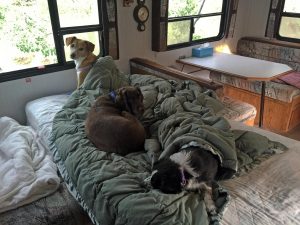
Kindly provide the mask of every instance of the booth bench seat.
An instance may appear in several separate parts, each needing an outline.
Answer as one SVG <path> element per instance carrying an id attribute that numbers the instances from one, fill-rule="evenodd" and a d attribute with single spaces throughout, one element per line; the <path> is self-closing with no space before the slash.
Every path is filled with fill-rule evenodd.
<path id="1" fill-rule="evenodd" d="M 263 38 L 245 37 L 238 41 L 236 54 L 248 57 L 280 63 L 282 63 L 290 66 L 294 71 L 287 74 L 274 80 L 266 82 L 264 114 L 263 117 L 263 127 L 278 133 L 284 133 L 291 130 L 300 124 L 300 44 L 296 43 L 290 43 Z M 226 75 L 219 72 L 208 71 L 206 68 L 202 70 L 195 66 L 190 65 L 180 68 L 180 65 L 172 65 L 179 71 L 184 71 L 187 76 L 197 79 L 201 77 L 209 82 L 223 86 L 223 95 L 239 101 L 248 103 L 256 108 L 257 112 L 257 115 L 255 119 L 255 124 L 259 123 L 261 92 L 261 81 L 248 81 L 244 79 Z"/>
<path id="2" fill-rule="evenodd" d="M 244 56 L 265 60 L 276 62 L 288 65 L 295 71 L 300 72 L 300 43 L 293 43 L 275 40 L 268 38 L 247 37 L 243 37 L 238 41 L 237 48 L 237 54 Z"/>
<path id="3" fill-rule="evenodd" d="M 280 78 L 266 83 L 266 91 L 264 117 L 264 127 L 273 131 L 280 132 L 287 132 L 300 124 L 300 70 L 300 44 L 292 44 L 284 42 L 261 38 L 245 37 L 238 40 L 237 50 L 237 54 L 244 56 L 282 63 L 287 64 L 295 71 Z M 215 83 L 224 84 L 224 95 L 225 95 L 238 100 L 243 101 L 255 106 L 259 113 L 261 86 L 260 82 L 251 81 L 247 81 L 237 78 L 229 77 L 223 74 L 214 73 L 210 72 L 210 77 Z M 258 115 L 254 122 L 258 124 Z"/>

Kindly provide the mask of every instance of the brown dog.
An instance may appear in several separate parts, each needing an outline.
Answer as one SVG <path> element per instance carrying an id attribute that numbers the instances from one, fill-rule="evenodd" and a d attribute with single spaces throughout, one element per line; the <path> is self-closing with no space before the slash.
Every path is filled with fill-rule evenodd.
<path id="1" fill-rule="evenodd" d="M 89 71 L 90 70 L 97 59 L 97 56 L 92 53 L 94 51 L 95 45 L 89 41 L 78 39 L 74 36 L 66 38 L 66 45 L 71 47 L 70 48 L 71 52 L 70 57 L 75 61 L 77 73 L 77 89 L 82 84 L 85 78 Z"/>
<path id="2" fill-rule="evenodd" d="M 140 151 L 144 149 L 145 131 L 143 126 L 138 119 L 144 113 L 143 96 L 141 90 L 136 87 L 127 86 L 114 91 L 109 94 L 98 97 L 88 114 L 85 125 L 85 129 L 87 136 L 96 147 L 104 151 L 116 153 L 120 155 L 125 155 L 132 152 Z"/>

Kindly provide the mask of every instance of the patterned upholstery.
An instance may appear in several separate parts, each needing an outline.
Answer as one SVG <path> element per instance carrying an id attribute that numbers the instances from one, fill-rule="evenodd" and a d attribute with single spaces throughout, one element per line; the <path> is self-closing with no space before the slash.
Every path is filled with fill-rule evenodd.
<path id="1" fill-rule="evenodd" d="M 288 65 L 296 71 L 300 71 L 300 47 L 288 46 L 287 42 L 274 41 L 270 39 L 254 38 L 248 37 L 244 37 L 239 40 L 237 46 L 237 54 L 244 56 L 265 60 L 281 63 Z"/>
<path id="2" fill-rule="evenodd" d="M 284 84 L 276 82 L 266 82 L 266 96 L 285 102 L 291 102 L 295 96 L 300 96 L 300 89 L 297 88 L 287 84 Z M 230 85 L 239 88 L 243 89 L 260 94 L 261 92 L 261 82 L 259 81 L 248 81 L 240 78 L 236 78 L 231 76 L 227 76 L 223 74 L 214 72 L 210 72 L 210 79 L 217 83 L 229 84 Z"/>
<path id="3" fill-rule="evenodd" d="M 254 106 L 244 102 L 230 98 L 226 96 L 225 96 L 222 102 L 225 106 L 225 108 L 218 113 L 217 114 L 217 115 L 222 116 L 224 116 L 226 119 L 241 122 L 245 122 L 250 121 L 255 119 L 257 111 L 255 107 Z"/>

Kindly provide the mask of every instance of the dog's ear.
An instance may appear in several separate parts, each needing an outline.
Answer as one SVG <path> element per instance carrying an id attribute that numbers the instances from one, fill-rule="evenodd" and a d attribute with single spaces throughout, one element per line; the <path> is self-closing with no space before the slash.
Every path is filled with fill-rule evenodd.
<path id="1" fill-rule="evenodd" d="M 144 97 L 142 92 L 140 88 L 140 87 L 136 87 L 136 88 L 140 95 L 143 101 Z"/>
<path id="2" fill-rule="evenodd" d="M 158 189 L 161 187 L 162 183 L 161 177 L 157 174 L 153 174 L 151 178 L 151 184 L 153 188 Z"/>
<path id="3" fill-rule="evenodd" d="M 161 160 L 163 159 L 159 160 L 155 162 L 154 162 L 153 166 L 153 170 L 159 170 L 165 168 L 166 167 L 165 163 L 166 165 L 166 160 Z"/>
<path id="4" fill-rule="evenodd" d="M 116 103 L 121 104 L 123 104 L 124 100 L 125 98 L 126 100 L 126 89 L 127 88 L 123 87 L 119 89 L 118 88 L 116 95 L 116 100 L 115 98 Z"/>
<path id="5" fill-rule="evenodd" d="M 118 90 L 118 94 L 123 97 L 124 96 L 126 95 L 126 91 L 127 91 L 126 87 L 123 87 Z"/>
<path id="6" fill-rule="evenodd" d="M 93 52 L 95 47 L 96 46 L 92 43 L 88 41 L 85 41 L 86 45 L 87 45 L 87 49 L 91 52 Z"/>
<path id="7" fill-rule="evenodd" d="M 73 41 L 77 39 L 75 36 L 70 37 L 66 38 L 66 45 L 69 46 Z"/>

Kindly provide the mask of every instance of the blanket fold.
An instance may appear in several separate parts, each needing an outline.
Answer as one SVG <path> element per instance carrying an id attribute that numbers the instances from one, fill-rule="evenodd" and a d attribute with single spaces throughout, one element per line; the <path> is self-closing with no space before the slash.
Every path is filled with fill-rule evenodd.
<path id="1" fill-rule="evenodd" d="M 42 144 L 40 139 L 32 128 L 28 126 L 20 126 L 17 121 L 7 117 L 1 117 L 0 120 L 0 212 L 2 212 L 19 207 L 46 196 L 56 191 L 60 183 L 60 179 L 57 175 L 57 168 L 50 155 Z"/>

